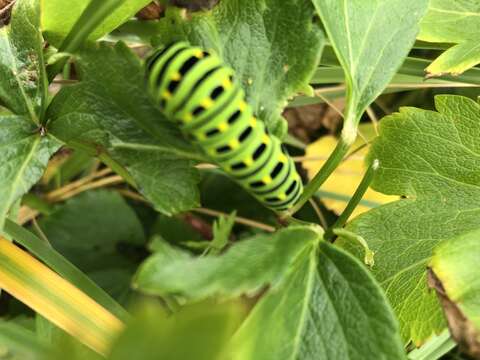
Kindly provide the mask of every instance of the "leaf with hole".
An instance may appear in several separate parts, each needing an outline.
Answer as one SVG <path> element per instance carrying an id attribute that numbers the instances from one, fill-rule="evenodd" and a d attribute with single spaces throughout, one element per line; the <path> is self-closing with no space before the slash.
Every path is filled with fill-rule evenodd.
<path id="1" fill-rule="evenodd" d="M 39 123 L 43 107 L 45 103 L 47 94 L 47 86 L 44 66 L 43 51 L 43 40 L 39 28 L 39 12 L 38 3 L 34 0 L 17 1 L 14 7 L 10 24 L 0 28 L 0 105 L 4 106 L 16 115 L 24 115 L 34 122 Z"/>

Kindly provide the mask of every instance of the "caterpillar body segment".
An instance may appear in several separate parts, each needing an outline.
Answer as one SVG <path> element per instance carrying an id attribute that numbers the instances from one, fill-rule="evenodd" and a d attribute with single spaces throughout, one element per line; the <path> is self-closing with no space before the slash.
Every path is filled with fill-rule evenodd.
<path id="1" fill-rule="evenodd" d="M 263 122 L 256 118 L 251 107 L 246 103 L 244 91 L 234 79 L 234 72 L 217 56 L 185 42 L 178 42 L 156 50 L 146 61 L 146 70 L 148 91 L 166 117 L 177 123 L 184 133 L 193 138 L 209 157 L 242 186 L 266 206 L 278 212 L 286 211 L 297 201 L 303 190 L 303 186 L 293 161 L 277 138 L 269 134 Z"/>

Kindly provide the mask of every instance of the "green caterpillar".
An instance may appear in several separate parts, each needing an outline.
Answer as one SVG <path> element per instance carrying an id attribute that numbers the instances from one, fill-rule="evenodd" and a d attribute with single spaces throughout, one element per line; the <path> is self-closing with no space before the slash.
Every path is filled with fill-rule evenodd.
<path id="1" fill-rule="evenodd" d="M 178 124 L 183 132 L 193 138 L 211 159 L 268 208 L 280 212 L 288 210 L 299 198 L 303 190 L 302 182 L 293 162 L 278 138 L 269 135 L 264 123 L 256 118 L 251 107 L 246 103 L 244 91 L 234 79 L 234 72 L 217 56 L 185 42 L 177 42 L 155 50 L 146 62 L 146 70 L 148 89 L 155 102 L 167 117 Z"/>

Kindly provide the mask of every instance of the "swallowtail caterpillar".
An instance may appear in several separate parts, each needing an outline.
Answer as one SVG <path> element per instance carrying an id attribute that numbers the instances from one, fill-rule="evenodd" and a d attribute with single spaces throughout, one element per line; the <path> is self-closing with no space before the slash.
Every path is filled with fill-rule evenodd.
<path id="1" fill-rule="evenodd" d="M 146 59 L 146 71 L 148 91 L 167 118 L 177 123 L 183 132 L 196 141 L 210 159 L 267 207 L 278 212 L 286 211 L 297 201 L 303 190 L 301 179 L 295 168 L 294 162 L 288 154 L 278 138 L 269 134 L 263 122 L 256 118 L 251 107 L 246 103 L 244 91 L 234 77 L 234 71 L 229 67 L 216 55 L 192 46 L 186 42 L 177 42 L 157 49 Z"/>

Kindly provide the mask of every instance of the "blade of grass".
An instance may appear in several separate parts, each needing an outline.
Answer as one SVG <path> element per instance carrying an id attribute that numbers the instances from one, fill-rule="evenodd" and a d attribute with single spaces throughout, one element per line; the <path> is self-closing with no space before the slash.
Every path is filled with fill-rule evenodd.
<path id="1" fill-rule="evenodd" d="M 396 74 L 412 75 L 421 78 L 425 78 L 425 69 L 431 64 L 432 60 L 413 57 L 407 57 L 406 59 Z M 437 80 L 442 80 L 465 83 L 480 85 L 480 68 L 473 68 L 458 76 L 446 75 L 435 79 Z M 326 46 L 322 54 L 321 65 L 328 66 L 341 66 L 333 50 L 330 46 Z"/>
<path id="2" fill-rule="evenodd" d="M 91 298 L 30 255 L 6 239 L 0 238 L 0 287 L 62 329 L 98 353 L 105 355 L 109 349 L 111 342 L 123 328 L 123 323 Z"/>
<path id="3" fill-rule="evenodd" d="M 129 316 L 125 309 L 120 305 L 82 272 L 60 254 L 39 238 L 24 228 L 12 221 L 7 219 L 4 229 L 5 233 L 27 249 L 66 279 L 111 312 L 116 316 L 123 321 L 128 320 Z"/>

